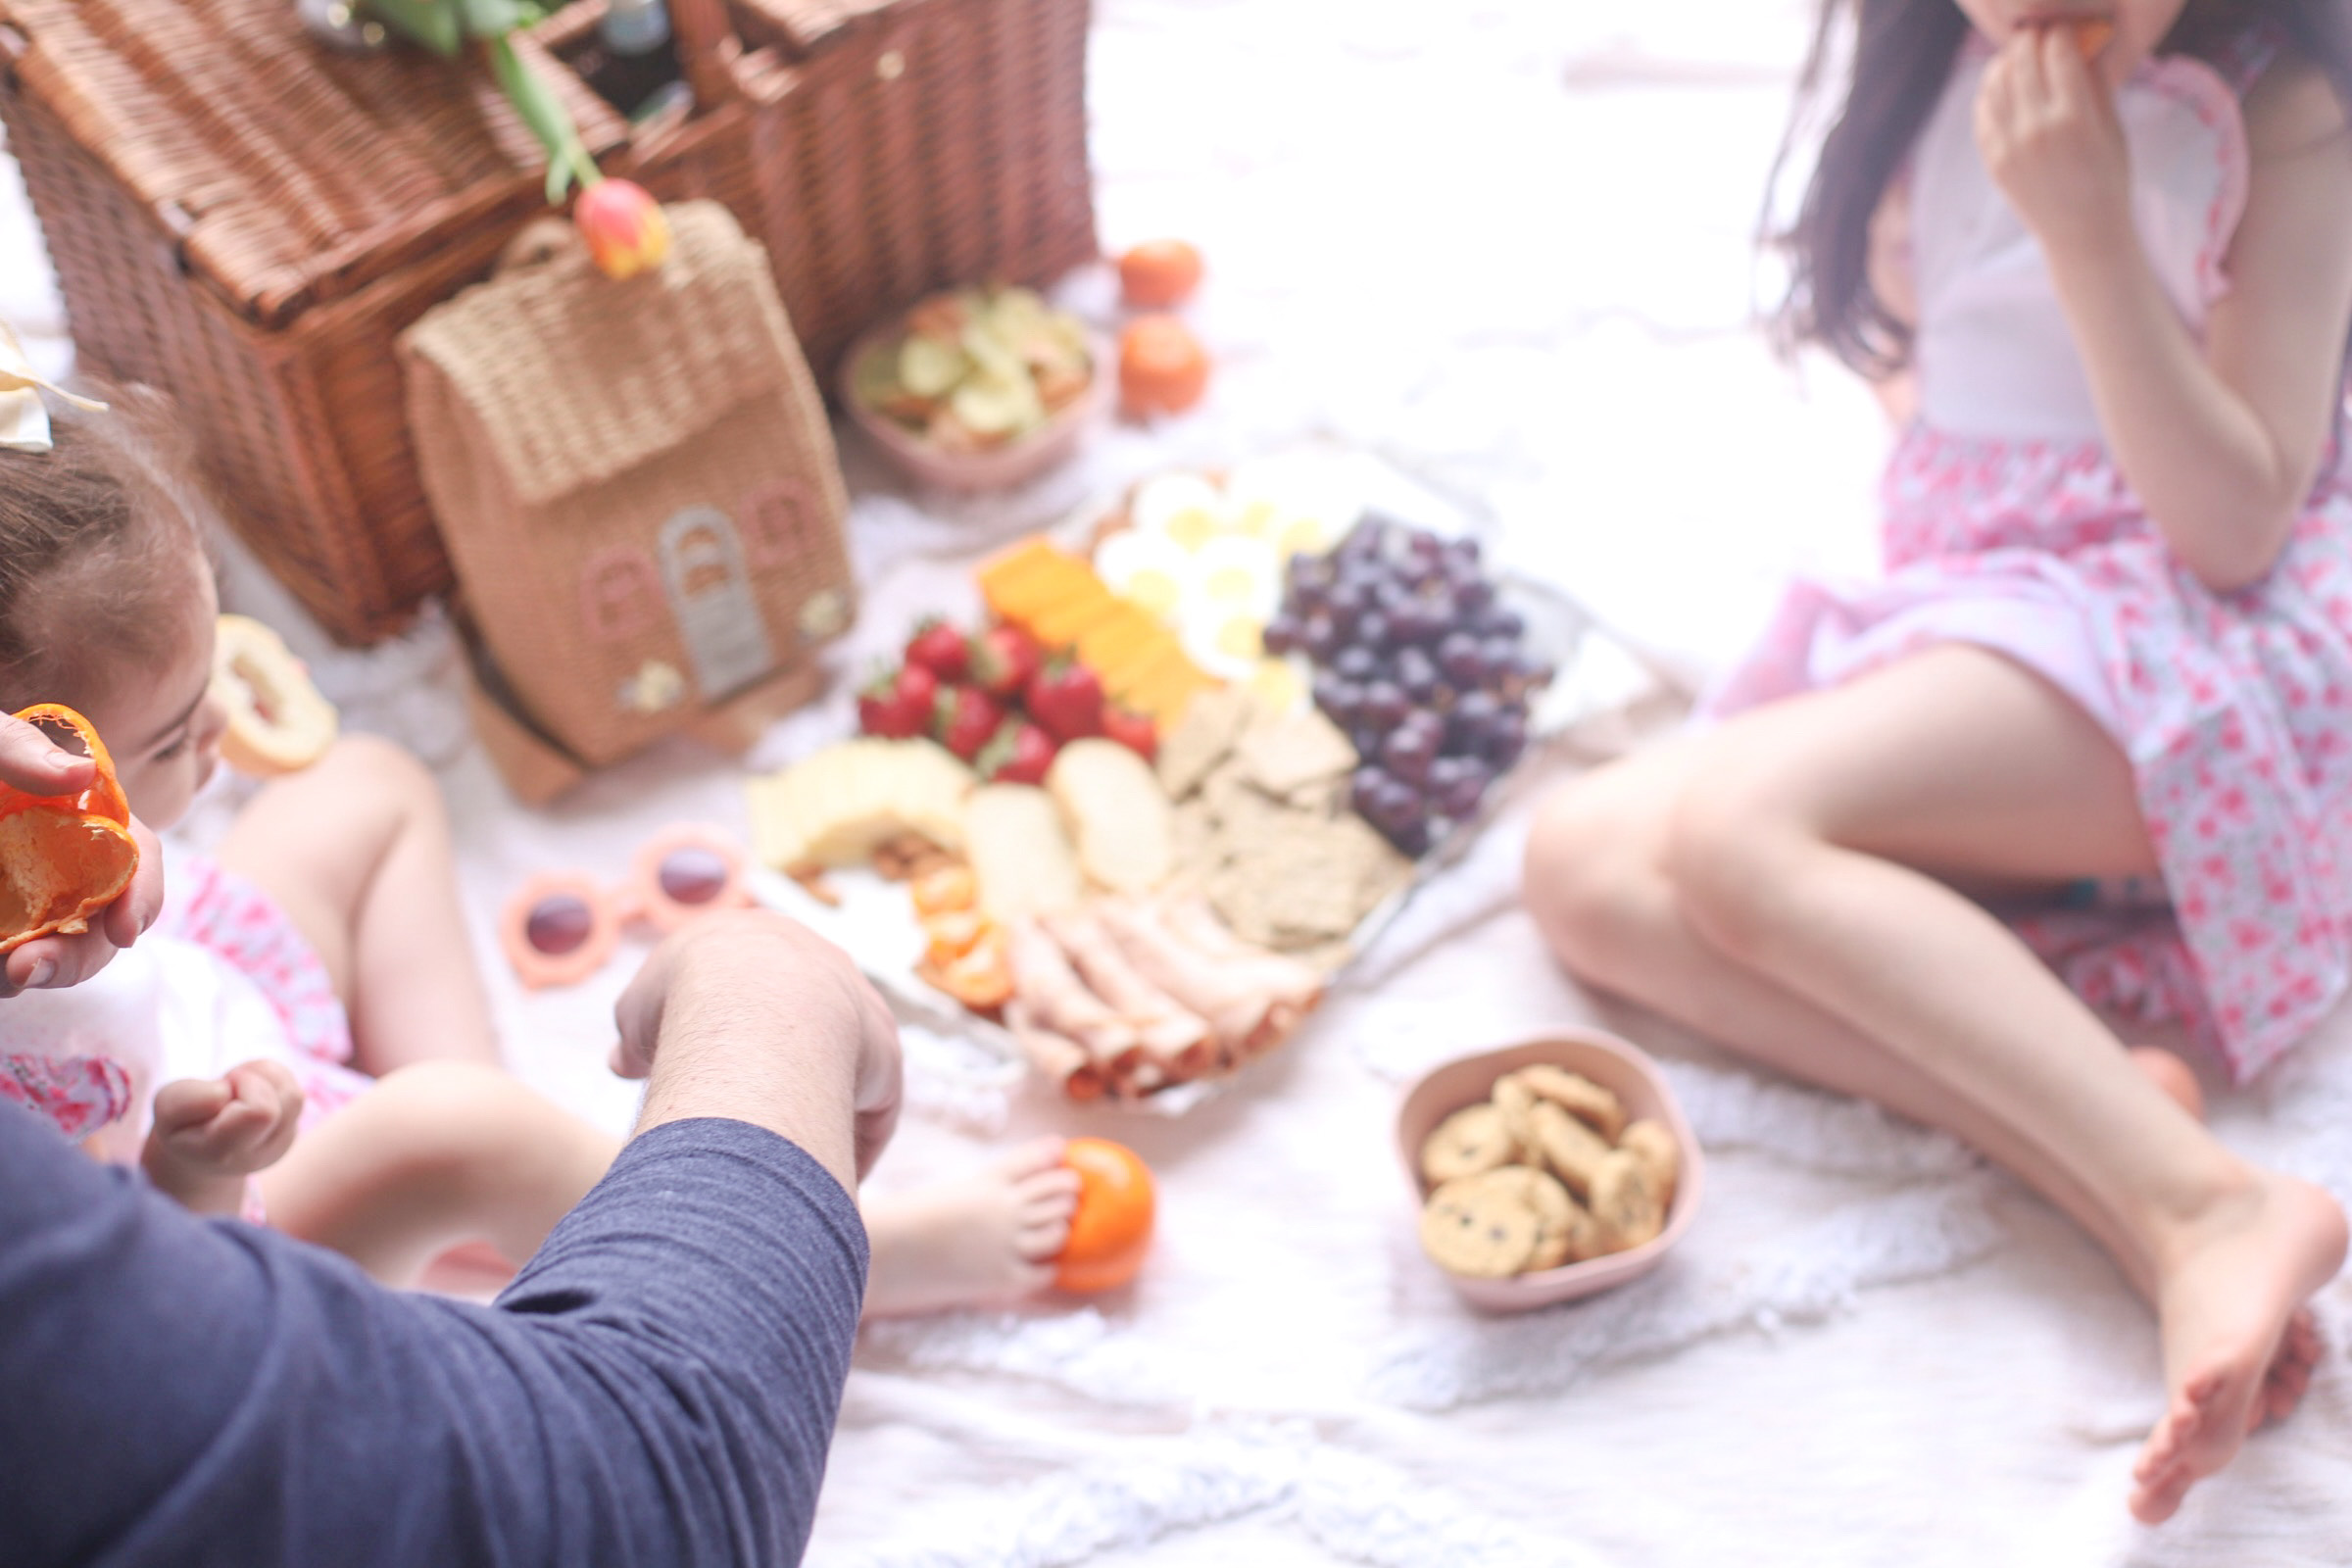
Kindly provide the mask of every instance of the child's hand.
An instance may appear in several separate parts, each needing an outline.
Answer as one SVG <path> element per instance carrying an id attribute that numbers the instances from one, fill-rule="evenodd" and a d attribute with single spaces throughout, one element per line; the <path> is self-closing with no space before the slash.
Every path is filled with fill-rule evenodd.
<path id="1" fill-rule="evenodd" d="M 2137 242 L 2132 215 L 2129 152 L 2110 89 L 2082 54 L 2069 27 L 2019 27 L 1986 70 L 1975 106 L 1975 132 L 1987 171 L 2048 252 L 2083 256 Z"/>
<path id="2" fill-rule="evenodd" d="M 190 1208 L 208 1212 L 235 1212 L 242 1195 L 242 1178 L 268 1168 L 284 1154 L 295 1137 L 304 1095 L 289 1071 L 277 1062 L 258 1060 L 240 1064 L 220 1080 L 182 1080 L 165 1085 L 156 1096 L 153 1126 L 143 1152 L 143 1161 L 152 1182 Z"/>

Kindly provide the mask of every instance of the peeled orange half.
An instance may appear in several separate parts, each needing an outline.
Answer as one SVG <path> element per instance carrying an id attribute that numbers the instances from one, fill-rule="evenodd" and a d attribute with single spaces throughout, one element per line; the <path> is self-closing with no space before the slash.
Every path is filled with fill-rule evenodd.
<path id="1" fill-rule="evenodd" d="M 96 777 L 88 788 L 73 795 L 36 796 L 0 784 L 0 955 L 51 934 L 76 935 L 87 929 L 89 918 L 122 894 L 138 867 L 139 850 L 128 829 L 129 813 L 106 749 L 95 730 L 77 711 L 60 705 L 44 704 L 23 710 L 15 716 L 48 730 L 71 730 L 96 764 Z"/>

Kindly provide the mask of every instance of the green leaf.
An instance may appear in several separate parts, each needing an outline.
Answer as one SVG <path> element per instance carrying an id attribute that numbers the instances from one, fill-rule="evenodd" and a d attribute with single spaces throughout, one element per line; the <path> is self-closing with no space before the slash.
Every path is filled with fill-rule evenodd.
<path id="1" fill-rule="evenodd" d="M 514 0 L 457 0 L 457 6 L 467 32 L 478 37 L 502 37 L 527 23 L 523 7 Z"/>
<path id="2" fill-rule="evenodd" d="M 584 185 L 595 183 L 601 177 L 563 103 L 541 78 L 526 66 L 505 36 L 486 40 L 485 47 L 496 78 L 522 120 L 549 153 L 547 194 L 551 205 L 560 202 L 573 179 Z"/>
<path id="3" fill-rule="evenodd" d="M 366 11 L 399 33 L 445 57 L 455 56 L 462 46 L 464 33 L 453 0 L 365 0 Z"/>

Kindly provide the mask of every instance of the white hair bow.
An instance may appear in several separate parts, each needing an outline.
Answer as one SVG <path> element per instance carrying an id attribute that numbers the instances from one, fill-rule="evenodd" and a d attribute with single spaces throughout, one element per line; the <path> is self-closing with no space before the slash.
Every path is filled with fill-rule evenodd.
<path id="1" fill-rule="evenodd" d="M 0 448 L 28 452 L 47 452 L 51 447 L 49 417 L 40 394 L 44 390 L 86 412 L 104 412 L 107 405 L 71 394 L 36 375 L 17 337 L 5 321 L 0 321 Z"/>

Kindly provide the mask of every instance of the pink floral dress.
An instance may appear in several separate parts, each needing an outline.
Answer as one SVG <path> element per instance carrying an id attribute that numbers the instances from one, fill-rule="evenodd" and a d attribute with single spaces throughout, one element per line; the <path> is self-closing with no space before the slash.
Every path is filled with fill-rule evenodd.
<path id="1" fill-rule="evenodd" d="M 1765 639 L 1709 703 L 1721 714 L 1847 679 L 1940 642 L 1987 646 L 2046 676 L 2103 724 L 2131 760 L 2164 875 L 2163 894 L 2145 906 L 2045 910 L 2019 918 L 2020 933 L 2089 1002 L 2132 1019 L 2186 1021 L 2244 1082 L 2288 1051 L 2342 996 L 2352 975 L 2352 481 L 2331 448 L 2275 570 L 2248 590 L 2217 596 L 2175 559 L 2105 448 L 2086 379 L 2037 245 L 1983 169 L 1970 120 L 1987 55 L 1980 45 L 1963 57 L 1913 156 L 1912 221 L 1920 318 L 1915 344 L 1922 411 L 1895 450 L 1883 481 L 1885 578 L 1868 587 L 1797 583 Z M 2181 319 L 2201 335 L 2210 306 L 2230 288 L 2223 262 L 2244 205 L 2249 161 L 2237 94 L 2269 59 L 2259 37 L 2219 68 L 2177 56 L 2145 65 L 2117 94 L 2133 167 L 2134 226 Z"/>
<path id="2" fill-rule="evenodd" d="M 305 1095 L 301 1128 L 308 1130 L 365 1091 L 372 1081 L 348 1065 L 353 1050 L 346 1014 L 321 959 L 281 908 L 258 888 L 203 857 L 169 857 L 166 905 L 153 928 L 92 979 L 69 990 L 30 992 L 0 1005 L 0 1097 L 42 1114 L 100 1158 L 135 1165 L 148 1129 L 155 1091 L 177 1078 L 217 1078 L 242 1061 L 272 1058 L 290 1069 Z"/>

